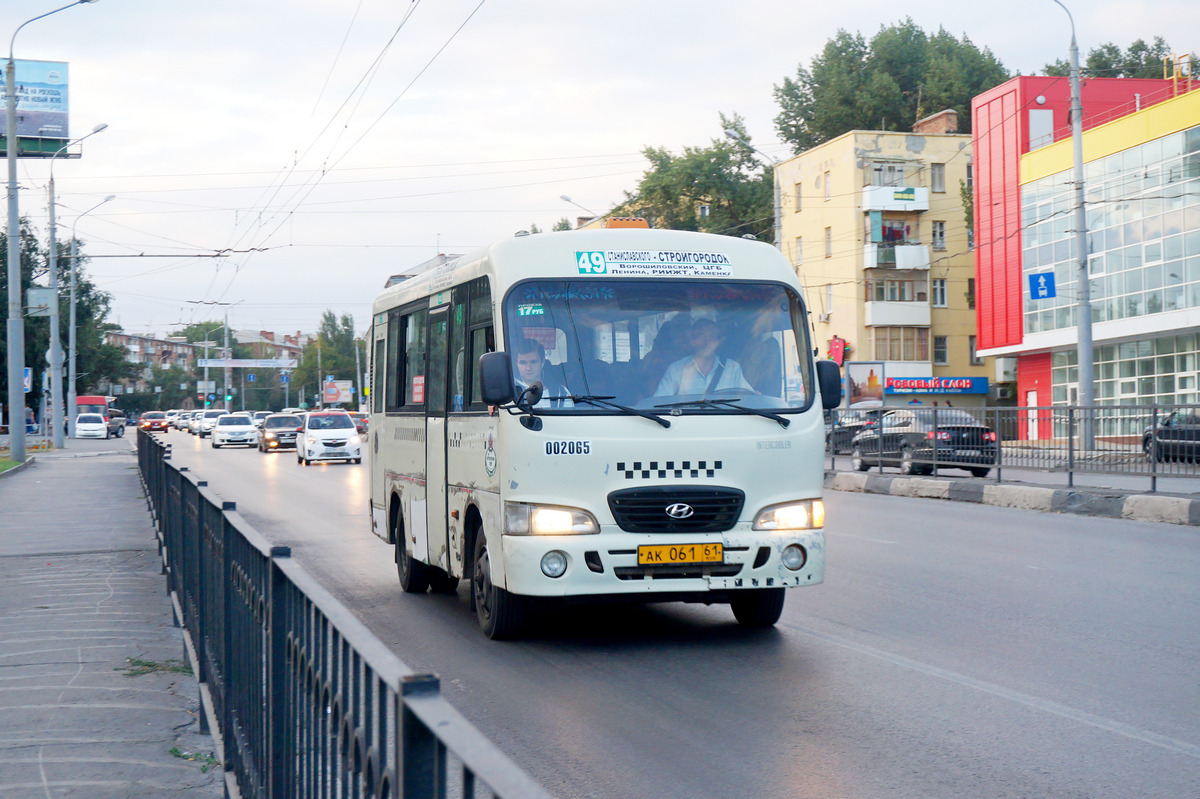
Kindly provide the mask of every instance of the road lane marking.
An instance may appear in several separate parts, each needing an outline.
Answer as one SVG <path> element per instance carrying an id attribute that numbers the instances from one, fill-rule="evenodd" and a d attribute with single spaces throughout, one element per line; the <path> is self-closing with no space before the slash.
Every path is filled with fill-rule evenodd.
<path id="1" fill-rule="evenodd" d="M 1054 701 L 1033 696 L 1011 689 L 867 646 L 836 636 L 819 632 L 781 620 L 780 625 L 830 644 L 917 672 L 942 679 L 1032 708 L 1139 741 L 1170 751 L 1200 759 L 1200 746 L 1082 711 Z"/>

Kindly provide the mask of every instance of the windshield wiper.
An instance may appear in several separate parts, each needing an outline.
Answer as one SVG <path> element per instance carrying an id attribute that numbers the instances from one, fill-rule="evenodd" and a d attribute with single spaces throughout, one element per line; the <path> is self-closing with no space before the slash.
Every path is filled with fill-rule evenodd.
<path id="1" fill-rule="evenodd" d="M 620 410 L 626 413 L 648 419 L 666 428 L 671 426 L 670 421 L 650 412 L 611 402 L 615 397 L 611 396 L 591 395 L 570 395 L 563 397 L 556 397 L 552 399 L 569 399 L 577 403 L 581 402 Z"/>
<path id="2" fill-rule="evenodd" d="M 719 406 L 731 408 L 743 414 L 756 415 L 776 421 L 781 427 L 786 428 L 790 425 L 790 419 L 775 413 L 761 409 L 753 408 L 740 405 L 740 399 L 725 398 L 721 399 L 706 399 L 654 405 L 658 408 L 704 407 Z"/>

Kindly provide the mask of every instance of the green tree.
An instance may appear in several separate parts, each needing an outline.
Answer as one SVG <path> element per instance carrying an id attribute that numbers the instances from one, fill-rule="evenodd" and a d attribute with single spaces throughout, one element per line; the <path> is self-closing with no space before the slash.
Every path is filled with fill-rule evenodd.
<path id="1" fill-rule="evenodd" d="M 711 141 L 708 147 L 685 147 L 683 154 L 677 156 L 662 148 L 646 147 L 642 153 L 651 164 L 634 192 L 626 192 L 626 200 L 610 212 L 615 216 L 643 216 L 653 228 L 702 231 L 730 235 L 750 234 L 769 242 L 773 237 L 773 187 L 771 170 L 759 161 L 747 146 L 723 137 Z M 727 117 L 720 114 L 722 129 L 734 130 L 746 142 L 751 141 L 740 116 Z"/>
<path id="2" fill-rule="evenodd" d="M 336 380 L 352 380 L 357 392 L 360 388 L 356 371 L 355 348 L 359 349 L 359 358 L 365 370 L 365 351 L 361 340 L 355 338 L 353 319 L 348 313 L 338 319 L 332 311 L 328 310 L 323 314 L 316 338 L 305 347 L 300 361 L 290 378 L 294 401 L 298 404 L 301 390 L 306 394 L 306 400 L 311 404 L 314 395 L 319 394 L 321 382 L 325 376 L 331 376 Z"/>
<path id="3" fill-rule="evenodd" d="M 909 18 L 902 22 L 881 28 L 868 44 L 861 35 L 840 30 L 812 60 L 809 67 L 799 66 L 794 79 L 787 77 L 773 90 L 781 111 L 775 119 L 778 134 L 799 153 L 851 130 L 906 130 L 922 116 L 950 108 L 958 111 L 960 132 L 970 132 L 970 98 L 1008 79 L 1009 73 L 988 48 L 980 49 L 964 35 L 960 40 L 942 28 L 931 37 Z"/>
<path id="4" fill-rule="evenodd" d="M 567 217 L 563 217 L 553 225 L 552 231 L 568 231 L 573 229 L 573 226 Z"/>
<path id="5" fill-rule="evenodd" d="M 137 367 L 127 362 L 124 348 L 104 343 L 103 333 L 117 328 L 107 321 L 111 310 L 112 296 L 96 288 L 86 273 L 87 257 L 80 257 L 77 278 L 77 378 L 78 394 L 88 393 L 104 382 L 132 376 Z M 42 375 L 48 368 L 45 355 L 49 348 L 50 336 L 49 317 L 26 317 L 24 321 L 25 363 L 33 371 L 33 388 L 27 398 L 29 407 L 39 407 L 42 401 Z M 48 250 L 41 247 L 27 220 L 22 218 L 20 228 L 20 271 L 23 303 L 29 288 L 37 282 L 43 283 L 48 273 Z M 58 262 L 60 268 L 59 295 L 60 343 L 64 351 L 64 388 L 68 353 L 70 297 L 69 284 L 70 242 L 59 242 Z M 7 297 L 7 234 L 0 232 L 0 296 Z M 0 371 L 0 402 L 7 403 L 7 368 Z M 0 341 L 0 360 L 7 362 L 8 343 L 5 335 Z"/>
<path id="6" fill-rule="evenodd" d="M 1137 38 L 1124 52 L 1118 45 L 1109 42 L 1091 49 L 1080 69 L 1081 77 L 1154 78 L 1164 78 L 1164 59 L 1174 60 L 1174 51 L 1161 36 L 1157 36 L 1149 43 Z M 1069 76 L 1069 62 L 1061 59 L 1046 65 L 1043 69 L 1044 74 L 1050 76 Z M 1198 61 L 1195 54 L 1190 54 L 1189 59 L 1194 69 Z"/>

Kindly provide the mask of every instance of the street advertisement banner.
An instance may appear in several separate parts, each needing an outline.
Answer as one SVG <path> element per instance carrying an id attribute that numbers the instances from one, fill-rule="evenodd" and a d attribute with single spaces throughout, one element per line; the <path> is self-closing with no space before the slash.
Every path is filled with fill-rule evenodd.
<path id="1" fill-rule="evenodd" d="M 15 60 L 17 137 L 69 140 L 68 111 L 68 66 L 67 62 Z"/>
<path id="2" fill-rule="evenodd" d="M 989 390 L 989 380 L 985 377 L 921 377 L 919 378 L 886 378 L 884 392 L 889 395 L 900 394 L 987 394 Z"/>
<path id="3" fill-rule="evenodd" d="M 333 404 L 348 404 L 352 402 L 353 394 L 352 381 L 348 380 L 332 380 L 324 383 L 323 398 L 324 404 L 328 405 Z"/>
<path id="4" fill-rule="evenodd" d="M 848 361 L 845 366 L 848 406 L 852 408 L 858 406 L 862 407 L 882 405 L 884 380 L 884 363 L 878 362 Z"/>

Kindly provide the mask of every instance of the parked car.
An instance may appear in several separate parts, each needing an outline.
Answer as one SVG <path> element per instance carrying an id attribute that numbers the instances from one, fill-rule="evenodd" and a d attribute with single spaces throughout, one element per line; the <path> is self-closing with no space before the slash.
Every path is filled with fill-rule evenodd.
<path id="1" fill-rule="evenodd" d="M 219 415 L 211 431 L 211 447 L 216 449 L 226 445 L 237 444 L 247 446 L 256 446 L 258 439 L 258 431 L 249 415 L 236 413 Z"/>
<path id="2" fill-rule="evenodd" d="M 295 449 L 298 431 L 303 423 L 302 417 L 294 414 L 269 414 L 263 421 L 258 442 L 258 450 L 264 453 L 287 448 Z"/>
<path id="3" fill-rule="evenodd" d="M 1160 418 L 1155 426 L 1145 428 L 1142 439 L 1142 448 L 1147 458 L 1156 458 L 1160 461 L 1171 459 L 1182 460 L 1194 460 L 1200 458 L 1200 413 L 1193 409 L 1180 409 Z"/>
<path id="4" fill-rule="evenodd" d="M 107 422 L 102 414 L 84 413 L 76 416 L 76 438 L 96 438 L 107 439 L 111 436 Z"/>
<path id="5" fill-rule="evenodd" d="M 852 443 L 855 436 L 866 428 L 877 424 L 881 413 L 881 409 L 863 410 L 840 410 L 836 409 L 829 412 L 830 416 L 826 424 L 826 435 L 830 451 L 835 454 L 841 454 L 849 452 L 852 448 Z"/>
<path id="6" fill-rule="evenodd" d="M 319 411 L 306 414 L 296 440 L 297 462 L 306 466 L 313 461 L 330 460 L 343 460 L 361 463 L 361 439 L 349 414 L 344 411 Z"/>
<path id="7" fill-rule="evenodd" d="M 913 410 L 899 409 L 884 412 L 878 425 L 866 427 L 854 437 L 852 444 L 852 465 L 855 470 L 865 471 L 874 465 L 898 465 L 902 474 L 922 474 L 931 472 L 935 461 L 939 469 L 946 467 L 965 469 L 977 477 L 985 477 L 996 460 L 997 435 L 989 427 L 979 422 L 967 411 L 953 408 L 941 409 L 926 408 Z"/>
<path id="8" fill-rule="evenodd" d="M 169 423 L 165 412 L 159 411 L 147 411 L 139 417 L 138 425 L 139 429 L 146 430 L 150 432 L 158 431 L 167 432 L 169 429 Z"/>
<path id="9" fill-rule="evenodd" d="M 366 412 L 352 412 L 348 412 L 355 424 L 356 430 L 360 435 L 364 435 L 368 432 L 369 416 Z"/>

